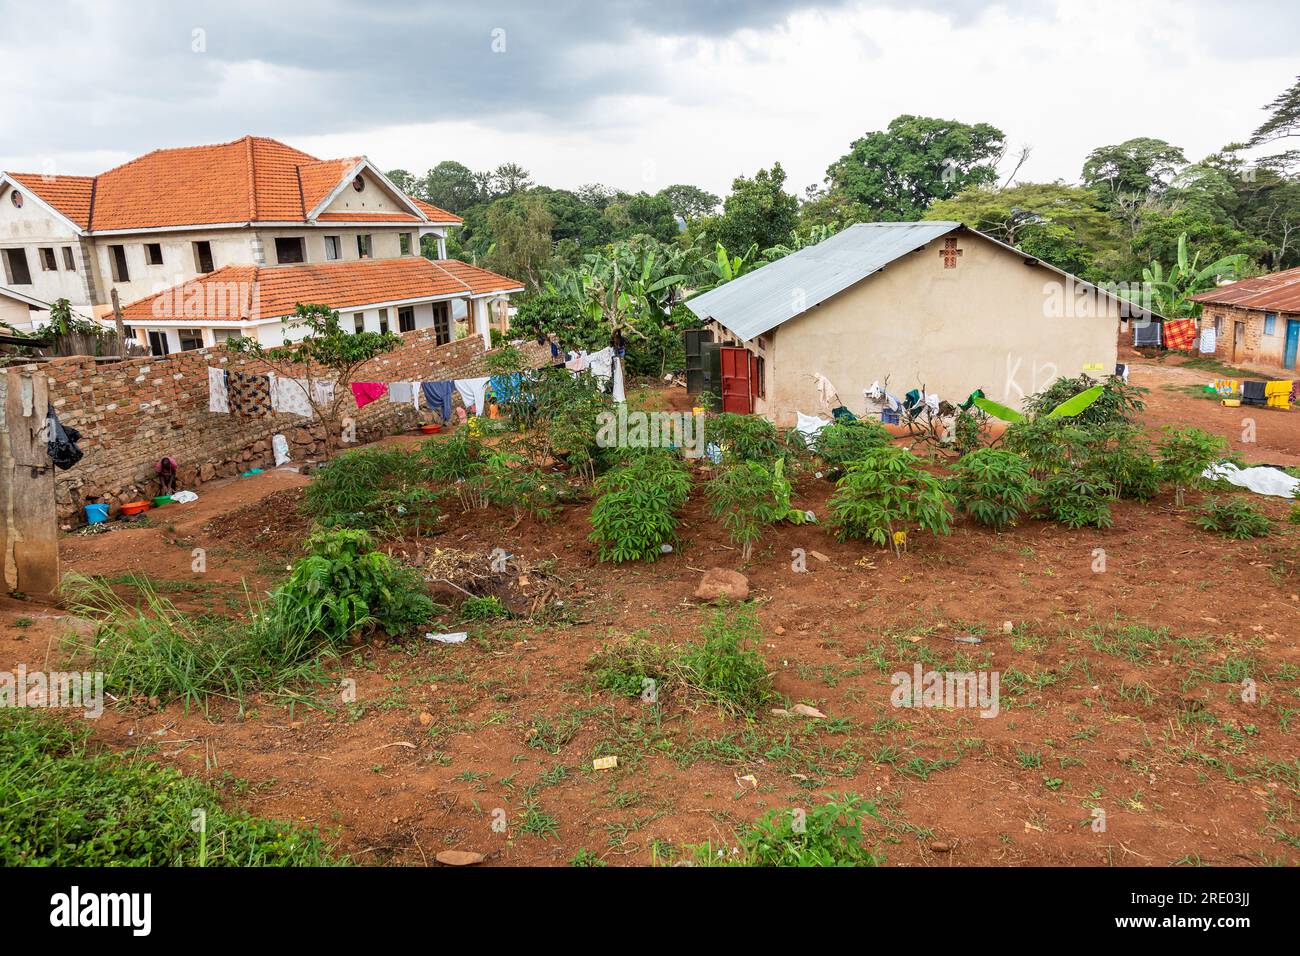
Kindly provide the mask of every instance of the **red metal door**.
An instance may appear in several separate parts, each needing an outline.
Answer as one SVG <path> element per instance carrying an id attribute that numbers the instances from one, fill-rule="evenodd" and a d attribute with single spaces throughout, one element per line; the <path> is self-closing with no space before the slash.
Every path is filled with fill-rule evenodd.
<path id="1" fill-rule="evenodd" d="M 722 411 L 743 414 L 752 413 L 751 365 L 748 351 L 744 348 L 730 347 L 721 347 L 720 352 L 722 380 Z"/>

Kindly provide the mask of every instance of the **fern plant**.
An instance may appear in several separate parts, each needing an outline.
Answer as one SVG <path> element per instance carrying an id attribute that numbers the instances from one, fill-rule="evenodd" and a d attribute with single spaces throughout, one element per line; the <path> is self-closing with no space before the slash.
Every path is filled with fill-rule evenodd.
<path id="1" fill-rule="evenodd" d="M 952 515 L 949 509 L 952 499 L 941 479 L 924 470 L 921 459 L 907 450 L 892 445 L 869 452 L 863 459 L 849 464 L 847 472 L 837 483 L 837 490 L 829 501 L 830 523 L 841 540 L 856 538 L 869 540 L 881 547 L 892 547 L 898 555 L 906 548 L 908 531 L 913 527 L 937 535 L 950 534 Z"/>

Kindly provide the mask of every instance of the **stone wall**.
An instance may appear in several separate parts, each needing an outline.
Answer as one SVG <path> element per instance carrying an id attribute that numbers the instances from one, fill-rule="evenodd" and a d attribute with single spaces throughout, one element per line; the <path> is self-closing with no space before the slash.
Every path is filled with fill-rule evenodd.
<path id="1" fill-rule="evenodd" d="M 213 478 L 229 478 L 253 468 L 273 466 L 272 435 L 282 432 L 288 440 L 294 464 L 321 457 L 325 449 L 325 428 L 315 421 L 288 413 L 253 419 L 208 411 L 208 367 L 258 373 L 268 371 L 263 362 L 215 348 L 173 354 L 164 358 L 149 357 L 107 362 L 84 356 L 52 359 L 35 367 L 47 375 L 50 399 L 61 422 L 82 432 L 79 445 L 86 456 L 68 472 L 58 472 L 56 491 L 59 520 L 81 522 L 86 499 L 105 500 L 114 514 L 121 503 L 157 495 L 156 462 L 170 454 L 179 464 L 178 487 L 194 490 Z M 486 375 L 486 353 L 477 335 L 438 347 L 432 329 L 404 333 L 402 346 L 369 362 L 353 378 L 357 381 L 428 381 Z M 365 442 L 416 426 L 416 410 L 381 399 L 358 410 L 345 398 L 341 413 L 354 417 L 358 442 Z M 541 364 L 543 351 L 530 347 L 526 354 L 533 365 Z"/>

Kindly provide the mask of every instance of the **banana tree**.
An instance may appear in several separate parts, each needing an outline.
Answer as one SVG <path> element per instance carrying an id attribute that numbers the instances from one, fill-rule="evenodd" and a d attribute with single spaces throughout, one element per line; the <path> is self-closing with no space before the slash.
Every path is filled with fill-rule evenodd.
<path id="1" fill-rule="evenodd" d="M 1076 416 L 1099 399 L 1105 391 L 1105 385 L 1098 385 L 1077 394 L 1046 413 L 1045 418 L 1066 418 Z M 1007 406 L 982 397 L 976 397 L 973 401 L 977 407 L 996 418 L 1011 423 L 1026 421 L 1026 415 Z"/>
<path id="2" fill-rule="evenodd" d="M 767 263 L 759 254 L 757 243 L 751 244 L 746 252 L 738 256 L 732 256 L 722 243 L 717 242 L 712 256 L 703 256 L 700 261 L 701 270 L 698 285 L 699 291 L 705 291 L 726 283 Z"/>
<path id="3" fill-rule="evenodd" d="M 1239 278 L 1243 273 L 1249 258 L 1242 254 L 1225 256 L 1204 267 L 1199 266 L 1200 252 L 1189 255 L 1187 234 L 1183 232 L 1178 239 L 1176 262 L 1166 271 L 1160 262 L 1154 260 L 1142 270 L 1143 288 L 1125 292 L 1120 294 L 1131 301 L 1149 297 L 1149 302 L 1142 302 L 1167 319 L 1190 317 L 1199 314 L 1201 304 L 1191 301 L 1192 297 L 1213 288 L 1217 281 L 1224 277 Z"/>

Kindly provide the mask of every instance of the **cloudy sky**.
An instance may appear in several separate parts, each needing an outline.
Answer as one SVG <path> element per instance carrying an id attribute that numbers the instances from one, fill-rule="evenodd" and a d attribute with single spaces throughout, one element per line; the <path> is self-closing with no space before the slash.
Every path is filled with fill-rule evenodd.
<path id="1" fill-rule="evenodd" d="M 1164 137 L 1195 158 L 1252 133 L 1266 104 L 1300 74 L 1300 3 L 1290 0 L 1004 0 L 757 0 L 747 3 L 676 0 L 398 2 L 394 0 L 226 0 L 218 4 L 173 0 L 0 0 L 0 77 L 6 94 L 0 112 L 0 170 L 93 174 L 153 148 L 225 141 L 249 133 L 271 136 L 323 157 L 365 154 L 382 167 L 421 171 L 446 158 L 477 168 L 518 161 L 547 185 L 571 187 L 596 181 L 635 191 L 686 181 L 725 194 L 733 177 L 780 160 L 797 190 L 818 180 L 852 140 L 903 112 L 992 123 L 1033 152 L 1021 179 L 1075 181 L 1089 149 L 1140 135 Z"/>

